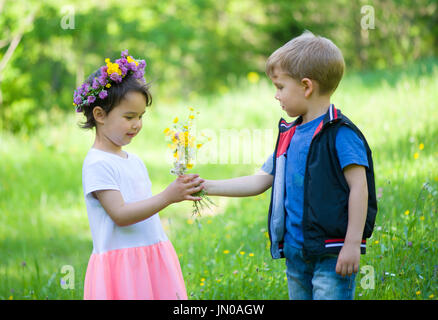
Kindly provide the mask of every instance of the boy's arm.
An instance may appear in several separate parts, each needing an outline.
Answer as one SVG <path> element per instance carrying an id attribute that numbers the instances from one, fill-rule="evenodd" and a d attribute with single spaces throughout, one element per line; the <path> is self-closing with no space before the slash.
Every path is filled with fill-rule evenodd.
<path id="1" fill-rule="evenodd" d="M 250 176 L 246 176 L 240 177 L 224 180 L 205 180 L 204 185 L 204 189 L 208 195 L 217 196 L 240 197 L 254 196 L 260 194 L 264 192 L 272 186 L 273 176 L 267 173 L 260 169 L 256 174 Z"/>
<path id="2" fill-rule="evenodd" d="M 363 166 L 353 164 L 344 168 L 344 174 L 350 189 L 348 209 L 348 226 L 343 248 L 342 248 L 337 261 L 336 270 L 337 273 L 343 276 L 358 272 L 360 257 L 360 246 L 366 219 L 368 204 L 368 191 L 365 167 Z"/>

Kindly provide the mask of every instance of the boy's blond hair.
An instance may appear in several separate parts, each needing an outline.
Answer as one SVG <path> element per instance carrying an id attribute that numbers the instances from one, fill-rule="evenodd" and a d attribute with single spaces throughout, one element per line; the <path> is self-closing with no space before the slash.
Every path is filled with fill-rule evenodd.
<path id="1" fill-rule="evenodd" d="M 345 64 L 341 51 L 332 41 L 324 37 L 316 36 L 309 31 L 305 31 L 303 34 L 291 40 L 271 54 L 266 63 L 266 72 L 268 76 L 272 78 L 275 67 L 279 67 L 283 71 L 293 78 L 299 81 L 304 78 L 308 78 L 317 81 L 319 85 L 319 95 L 331 94 L 335 91 L 343 75 Z"/>

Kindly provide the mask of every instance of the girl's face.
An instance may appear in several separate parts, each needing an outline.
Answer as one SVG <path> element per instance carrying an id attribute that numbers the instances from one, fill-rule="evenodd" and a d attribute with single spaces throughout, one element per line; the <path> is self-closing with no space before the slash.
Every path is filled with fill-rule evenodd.
<path id="1" fill-rule="evenodd" d="M 107 143 L 112 144 L 111 147 L 121 148 L 121 147 L 130 143 L 134 136 L 138 134 L 142 127 L 142 117 L 145 112 L 146 104 L 146 99 L 142 93 L 132 91 L 127 93 L 120 103 L 120 104 L 115 107 L 107 114 L 102 117 L 98 130 L 100 135 L 103 135 L 104 139 Z"/>

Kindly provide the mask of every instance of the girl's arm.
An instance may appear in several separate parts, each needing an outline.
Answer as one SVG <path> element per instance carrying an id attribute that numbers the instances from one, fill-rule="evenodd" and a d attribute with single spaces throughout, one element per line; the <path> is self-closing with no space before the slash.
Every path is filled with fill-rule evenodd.
<path id="1" fill-rule="evenodd" d="M 118 226 L 127 226 L 145 220 L 171 204 L 185 200 L 201 200 L 201 198 L 191 196 L 191 194 L 198 192 L 204 187 L 201 183 L 205 180 L 199 178 L 199 175 L 189 174 L 180 176 L 168 186 L 165 190 L 158 194 L 147 199 L 141 201 L 130 203 L 125 203 L 119 190 L 100 190 L 94 192 L 95 196 L 112 219 Z"/>
<path id="2" fill-rule="evenodd" d="M 272 186 L 273 179 L 272 175 L 268 174 L 261 170 L 259 170 L 255 175 L 239 177 L 225 180 L 205 180 L 204 185 L 204 189 L 208 195 L 216 196 L 239 197 L 255 196 L 264 192 Z"/>

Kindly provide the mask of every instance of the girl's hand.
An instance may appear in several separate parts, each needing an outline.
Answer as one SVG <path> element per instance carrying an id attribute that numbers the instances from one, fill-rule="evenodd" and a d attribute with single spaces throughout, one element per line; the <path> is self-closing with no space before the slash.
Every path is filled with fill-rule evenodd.
<path id="1" fill-rule="evenodd" d="M 198 174 L 185 174 L 187 175 L 178 176 L 164 191 L 164 192 L 169 203 L 174 203 L 186 200 L 191 200 L 193 201 L 200 200 L 203 198 L 191 196 L 193 194 L 200 191 L 204 188 L 203 184 L 204 180 L 200 178 Z"/>

